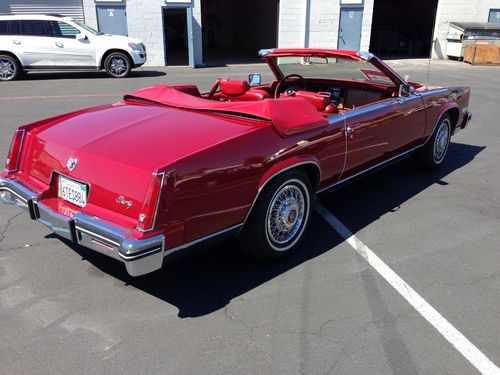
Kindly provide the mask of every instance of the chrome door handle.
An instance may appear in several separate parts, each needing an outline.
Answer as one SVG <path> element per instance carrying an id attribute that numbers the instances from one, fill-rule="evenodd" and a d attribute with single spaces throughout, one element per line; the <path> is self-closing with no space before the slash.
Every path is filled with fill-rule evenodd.
<path id="1" fill-rule="evenodd" d="M 17 40 L 13 40 L 12 42 L 17 45 L 20 45 L 21 43 L 21 41 Z"/>
<path id="2" fill-rule="evenodd" d="M 354 130 L 353 128 L 348 126 L 346 129 L 346 134 L 348 135 L 352 135 L 354 131 Z"/>
<path id="3" fill-rule="evenodd" d="M 62 48 L 63 47 L 63 43 L 59 42 L 55 42 L 55 45 L 58 47 Z"/>

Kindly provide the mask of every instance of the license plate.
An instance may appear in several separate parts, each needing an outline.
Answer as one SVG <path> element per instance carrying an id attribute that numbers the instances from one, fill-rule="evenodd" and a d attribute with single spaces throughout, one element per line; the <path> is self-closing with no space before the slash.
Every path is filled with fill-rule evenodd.
<path id="1" fill-rule="evenodd" d="M 84 207 L 87 203 L 87 185 L 69 179 L 59 175 L 58 196 L 63 199 L 67 201 L 80 207 Z"/>

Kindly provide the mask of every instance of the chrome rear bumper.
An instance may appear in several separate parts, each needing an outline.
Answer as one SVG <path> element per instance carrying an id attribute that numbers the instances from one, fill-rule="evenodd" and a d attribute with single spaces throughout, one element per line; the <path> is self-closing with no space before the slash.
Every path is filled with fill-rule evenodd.
<path id="1" fill-rule="evenodd" d="M 165 235 L 159 235 L 139 240 L 134 238 L 130 229 L 112 223 L 82 212 L 75 214 L 72 218 L 65 216 L 38 202 L 36 194 L 13 179 L 0 178 L 0 201 L 9 204 L 15 204 L 27 210 L 31 218 L 38 221 L 48 227 L 55 233 L 75 243 L 116 259 L 124 263 L 128 273 L 132 276 L 138 276 L 152 272 L 162 267 L 165 250 Z"/>

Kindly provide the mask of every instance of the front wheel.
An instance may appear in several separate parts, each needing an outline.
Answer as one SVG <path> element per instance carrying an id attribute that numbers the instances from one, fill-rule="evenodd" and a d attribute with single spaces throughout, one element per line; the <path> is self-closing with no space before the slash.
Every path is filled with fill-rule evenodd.
<path id="1" fill-rule="evenodd" d="M 449 115 L 444 115 L 440 120 L 433 134 L 424 147 L 417 153 L 417 161 L 420 166 L 426 169 L 434 169 L 440 166 L 443 162 L 447 153 L 450 141 L 452 129 L 451 123 L 451 119 Z"/>
<path id="2" fill-rule="evenodd" d="M 131 68 L 131 63 L 130 59 L 126 54 L 119 52 L 114 52 L 107 56 L 104 63 L 104 67 L 109 76 L 113 78 L 123 78 L 129 75 Z"/>
<path id="3" fill-rule="evenodd" d="M 287 172 L 275 178 L 265 187 L 247 220 L 238 239 L 241 247 L 252 256 L 263 259 L 272 259 L 281 258 L 288 255 L 298 248 L 310 223 L 312 212 L 312 190 L 309 178 L 301 171 Z"/>
<path id="4" fill-rule="evenodd" d="M 21 73 L 21 68 L 16 59 L 11 56 L 7 55 L 0 55 L 0 81 L 11 81 L 15 79 Z"/>

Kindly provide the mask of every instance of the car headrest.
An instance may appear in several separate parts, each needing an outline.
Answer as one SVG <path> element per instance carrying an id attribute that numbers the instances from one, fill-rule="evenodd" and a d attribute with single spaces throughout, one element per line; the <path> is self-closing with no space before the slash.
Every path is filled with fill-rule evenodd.
<path id="1" fill-rule="evenodd" d="M 225 95 L 231 96 L 242 95 L 247 91 L 251 88 L 250 87 L 249 83 L 245 81 L 233 80 L 225 80 L 227 81 L 222 81 L 220 84 L 220 92 Z"/>

